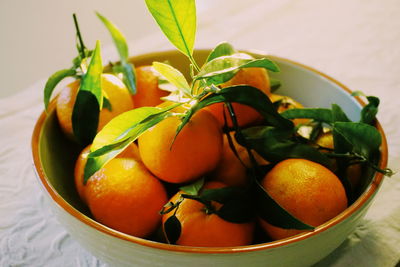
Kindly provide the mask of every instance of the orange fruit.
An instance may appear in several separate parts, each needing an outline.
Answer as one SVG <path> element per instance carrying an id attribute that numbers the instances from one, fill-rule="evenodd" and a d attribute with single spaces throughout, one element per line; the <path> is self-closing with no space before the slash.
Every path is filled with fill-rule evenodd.
<path id="1" fill-rule="evenodd" d="M 147 66 L 141 66 L 135 68 L 136 76 L 136 82 L 137 90 L 136 94 L 132 96 L 132 98 L 135 104 L 135 107 L 150 106 L 156 106 L 162 102 L 161 97 L 168 96 L 169 92 L 159 89 L 158 84 L 158 75 L 152 66 L 145 65 Z"/>
<path id="2" fill-rule="evenodd" d="M 347 178 L 349 181 L 353 190 L 355 190 L 360 184 L 361 180 L 362 168 L 362 164 L 353 164 L 349 166 L 348 167 L 346 171 Z M 332 132 L 328 132 L 320 134 L 316 140 L 316 144 L 317 144 L 322 147 L 330 149 L 334 149 L 334 145 L 333 136 Z M 338 166 L 334 165 L 334 169 L 338 168 L 336 167 Z"/>
<path id="3" fill-rule="evenodd" d="M 222 155 L 221 159 L 216 168 L 209 176 L 214 180 L 219 181 L 229 186 L 243 186 L 247 184 L 248 178 L 246 168 L 251 168 L 252 166 L 249 156 L 245 147 L 242 146 L 237 143 L 234 137 L 234 133 L 232 132 L 230 133 L 232 140 L 233 144 L 241 160 L 241 162 L 232 150 L 229 144 L 228 139 L 224 134 Z M 252 152 L 256 160 L 260 164 L 268 164 L 259 154 L 257 154 L 254 150 Z"/>
<path id="4" fill-rule="evenodd" d="M 133 105 L 130 94 L 128 90 L 120 79 L 113 75 L 109 74 L 102 74 L 101 84 L 103 92 L 111 104 L 112 109 L 111 111 L 104 107 L 100 112 L 99 116 L 98 131 L 113 118 L 118 115 L 126 111 L 133 109 Z M 57 98 L 56 107 L 56 111 L 59 123 L 62 130 L 68 137 L 73 139 L 72 114 L 77 94 L 80 84 L 80 80 L 75 80 L 75 81 L 67 85 L 60 93 Z"/>
<path id="5" fill-rule="evenodd" d="M 131 158 L 114 158 L 109 162 L 89 179 L 86 185 L 86 197 L 89 208 L 94 218 L 99 222 L 109 227 L 127 234 L 139 237 L 146 237 L 155 231 L 161 221 L 160 211 L 167 200 L 166 190 L 160 181 L 149 172 L 142 163 Z"/>
<path id="6" fill-rule="evenodd" d="M 212 247 L 239 246 L 248 245 L 252 242 L 254 226 L 254 222 L 242 223 L 233 223 L 223 219 L 214 213 L 208 213 L 205 205 L 195 200 L 188 199 L 184 199 L 177 210 L 176 215 L 181 224 L 181 235 L 175 244 L 189 246 Z M 220 188 L 225 186 L 224 184 L 217 182 L 209 182 L 205 184 L 205 188 Z M 169 200 L 175 204 L 181 197 L 182 191 L 180 191 Z M 175 212 L 173 211 L 163 215 L 162 219 L 163 223 Z M 212 203 L 213 209 L 217 209 L 222 205 L 218 203 Z"/>
<path id="7" fill-rule="evenodd" d="M 83 202 L 87 205 L 86 195 L 85 194 L 86 187 L 83 182 L 84 180 L 84 170 L 87 160 L 87 158 L 90 152 L 90 145 L 87 145 L 81 152 L 76 161 L 75 165 L 74 176 L 75 186 L 77 190 L 78 194 Z M 132 142 L 132 144 L 128 146 L 125 150 L 120 153 L 117 157 L 122 158 L 131 158 L 140 161 L 140 157 L 138 148 L 136 144 Z"/>
<path id="8" fill-rule="evenodd" d="M 221 85 L 222 88 L 235 85 L 249 85 L 259 89 L 261 91 L 267 95 L 271 94 L 270 93 L 270 86 L 269 77 L 267 71 L 263 68 L 246 68 L 239 70 L 231 80 Z M 258 120 L 260 120 L 261 116 L 256 110 L 249 106 L 237 103 L 231 103 L 237 117 L 238 123 L 240 127 L 247 126 Z M 228 114 L 228 109 L 224 105 L 224 103 L 219 103 L 208 106 L 207 108 L 217 119 L 221 125 L 224 125 L 224 110 L 225 110 L 227 121 L 228 126 L 232 128 L 233 124 L 232 121 Z"/>
<path id="9" fill-rule="evenodd" d="M 281 113 L 289 109 L 300 108 L 304 108 L 302 104 L 294 100 L 293 98 L 286 96 L 275 94 L 270 94 L 269 96 L 272 103 L 279 101 L 281 101 L 280 106 L 279 104 L 278 112 Z M 300 119 L 294 119 L 292 120 L 295 125 L 304 124 L 305 124 L 310 120 L 306 119 L 298 118 Z"/>
<path id="10" fill-rule="evenodd" d="M 271 171 L 266 174 L 261 183 L 265 190 L 270 194 L 273 199 L 294 216 L 305 223 L 314 226 L 319 226 L 342 212 L 347 206 L 347 199 L 345 190 L 338 177 L 328 169 L 321 165 L 305 159 L 287 159 L 277 164 Z M 261 225 L 271 238 L 275 240 L 285 238 L 302 232 L 301 230 L 285 229 L 274 226 L 261 219 Z"/>
<path id="11" fill-rule="evenodd" d="M 165 181 L 173 183 L 182 183 L 192 181 L 204 174 L 213 170 L 216 166 L 221 156 L 222 148 L 222 134 L 218 123 L 210 113 L 204 110 L 199 110 L 190 120 L 175 139 L 177 128 L 181 123 L 181 119 L 175 115 L 167 118 L 145 132 L 138 139 L 140 155 L 143 162 L 150 171 L 159 178 Z"/>

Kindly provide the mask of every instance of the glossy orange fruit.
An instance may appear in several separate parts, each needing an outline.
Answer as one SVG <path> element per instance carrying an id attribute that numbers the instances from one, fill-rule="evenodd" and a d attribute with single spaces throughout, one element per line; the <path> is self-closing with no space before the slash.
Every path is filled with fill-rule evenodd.
<path id="1" fill-rule="evenodd" d="M 279 163 L 265 176 L 261 182 L 262 185 L 272 198 L 295 217 L 312 226 L 318 226 L 333 218 L 347 208 L 347 197 L 343 186 L 337 176 L 328 169 L 321 165 L 304 159 L 288 159 Z M 272 239 L 276 240 L 288 237 L 302 232 L 301 230 L 285 229 L 273 226 L 262 219 L 260 221 L 262 227 Z"/>
<path id="2" fill-rule="evenodd" d="M 181 224 L 181 234 L 176 243 L 179 245 L 191 246 L 210 247 L 243 246 L 251 244 L 253 238 L 254 222 L 242 223 L 234 223 L 224 220 L 215 213 L 211 213 L 206 209 L 205 205 L 195 200 L 188 199 L 184 199 L 177 210 L 176 215 Z M 210 182 L 205 184 L 205 188 L 220 188 L 226 186 L 219 182 Z M 182 192 L 180 191 L 169 200 L 175 203 L 180 199 Z M 175 212 L 172 211 L 164 215 L 162 219 L 163 223 Z M 221 204 L 216 203 L 212 203 L 214 209 L 218 209 Z"/>
<path id="3" fill-rule="evenodd" d="M 159 178 L 165 181 L 173 183 L 182 183 L 192 181 L 213 170 L 216 166 L 220 159 L 222 151 L 222 135 L 220 127 L 218 123 L 210 113 L 204 110 L 200 110 L 190 120 L 175 139 L 177 128 L 181 123 L 181 119 L 175 115 L 167 118 L 148 130 L 140 136 L 138 140 L 140 155 L 143 162 L 150 171 Z"/>
<path id="4" fill-rule="evenodd" d="M 137 90 L 136 94 L 132 96 L 132 98 L 135 104 L 135 107 L 150 106 L 156 106 L 162 102 L 161 97 L 167 96 L 170 92 L 159 89 L 158 82 L 158 75 L 152 66 L 144 65 L 146 66 L 135 67 L 136 76 Z"/>
<path id="5" fill-rule="evenodd" d="M 100 112 L 99 117 L 98 132 L 114 117 L 126 111 L 133 109 L 133 103 L 129 92 L 121 80 L 115 76 L 110 74 L 102 74 L 101 84 L 103 92 L 108 99 L 112 107 L 111 111 L 104 107 Z M 59 123 L 62 130 L 68 137 L 73 139 L 72 114 L 77 94 L 80 84 L 80 80 L 76 80 L 63 88 L 57 98 L 56 107 L 56 111 Z"/>
<path id="6" fill-rule="evenodd" d="M 86 187 L 83 182 L 84 180 L 84 170 L 87 160 L 87 158 L 90 152 L 90 145 L 89 145 L 83 149 L 79 155 L 76 161 L 75 165 L 74 176 L 75 186 L 80 197 L 82 201 L 86 204 L 87 204 L 86 195 L 85 194 Z M 140 161 L 140 157 L 138 148 L 136 144 L 132 142 L 125 150 L 120 153 L 117 157 L 122 158 L 131 158 Z"/>
<path id="7" fill-rule="evenodd" d="M 99 222 L 109 227 L 127 234 L 139 237 L 146 237 L 155 231 L 161 221 L 161 217 L 159 212 L 167 200 L 167 195 L 164 187 L 161 182 L 148 171 L 142 163 L 130 158 L 114 158 L 109 162 L 89 179 L 86 185 L 86 197 L 89 208 L 94 218 Z"/>
<path id="8" fill-rule="evenodd" d="M 266 70 L 262 68 L 244 68 L 237 72 L 235 76 L 229 81 L 221 85 L 222 88 L 235 85 L 249 85 L 257 88 L 267 95 L 271 94 L 270 93 L 270 83 L 268 74 Z M 256 110 L 249 106 L 237 103 L 232 103 L 232 106 L 236 114 L 239 126 L 247 126 L 258 120 L 260 120 L 261 116 Z M 230 127 L 234 126 L 227 112 L 227 109 L 224 105 L 224 103 L 219 103 L 211 105 L 207 108 L 217 119 L 221 125 L 224 125 L 224 109 L 227 115 L 226 116 L 229 128 Z"/>

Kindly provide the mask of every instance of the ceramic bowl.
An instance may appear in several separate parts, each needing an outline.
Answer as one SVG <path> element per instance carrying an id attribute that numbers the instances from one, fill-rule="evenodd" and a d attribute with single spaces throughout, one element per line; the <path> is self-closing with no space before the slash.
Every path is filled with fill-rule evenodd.
<path id="1" fill-rule="evenodd" d="M 76 158 L 82 148 L 68 141 L 61 133 L 54 110 L 47 114 L 43 112 L 37 122 L 33 133 L 32 144 L 33 158 L 40 184 L 52 207 L 57 218 L 65 227 L 72 237 L 95 256 L 113 266 L 261 266 L 306 266 L 317 262 L 330 253 L 344 241 L 365 214 L 376 194 L 384 177 L 378 173 L 374 174 L 372 182 L 366 186 L 359 198 L 338 216 L 318 227 L 312 232 L 303 233 L 289 238 L 271 242 L 239 247 L 226 247 L 206 248 L 169 245 L 127 235 L 102 225 L 91 218 L 88 209 L 81 203 L 74 187 L 73 171 Z M 281 67 L 281 72 L 272 76 L 281 80 L 283 85 L 277 93 L 290 96 L 309 107 L 329 107 L 333 103 L 339 104 L 352 120 L 358 120 L 363 103 L 358 99 L 351 96 L 351 92 L 345 86 L 326 75 L 306 66 L 280 57 L 270 56 Z M 167 51 L 140 55 L 132 59 L 136 66 L 167 60 L 174 66 L 182 70 L 187 70 L 188 62 L 182 54 L 176 51 Z M 377 127 L 383 137 L 379 167 L 386 168 L 388 154 L 385 136 L 378 122 Z M 199 50 L 194 54 L 200 62 L 205 60 L 210 50 Z M 252 53 L 256 58 L 261 54 Z"/>

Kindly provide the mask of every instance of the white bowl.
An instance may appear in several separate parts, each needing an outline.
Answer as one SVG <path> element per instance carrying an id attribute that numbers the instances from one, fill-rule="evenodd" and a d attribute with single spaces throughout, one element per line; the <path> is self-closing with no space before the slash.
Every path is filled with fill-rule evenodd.
<path id="1" fill-rule="evenodd" d="M 91 218 L 87 209 L 80 201 L 73 184 L 73 170 L 74 162 L 81 148 L 69 142 L 62 135 L 53 109 L 48 115 L 44 111 L 36 123 L 32 139 L 32 149 L 34 162 L 40 183 L 58 219 L 78 242 L 95 256 L 113 266 L 277 266 L 306 266 L 316 263 L 337 248 L 354 229 L 367 210 L 375 196 L 383 180 L 383 174 L 375 173 L 372 181 L 356 201 L 349 206 L 344 212 L 310 232 L 300 234 L 289 238 L 271 242 L 238 247 L 205 248 L 169 245 L 127 235 L 102 225 Z M 339 104 L 352 120 L 358 120 L 363 103 L 357 98 L 352 97 L 350 90 L 330 77 L 304 65 L 280 57 L 268 56 L 280 66 L 281 73 L 272 75 L 281 80 L 283 85 L 277 93 L 290 96 L 308 107 L 329 107 L 333 103 Z M 178 51 L 166 51 L 142 55 L 131 58 L 136 66 L 167 60 L 174 66 L 184 71 L 189 61 Z M 386 140 L 381 126 L 377 122 L 377 127 L 383 138 L 379 168 L 386 168 L 388 154 Z M 194 54 L 200 62 L 205 60 L 210 50 L 199 50 Z M 256 58 L 263 55 L 252 53 Z"/>

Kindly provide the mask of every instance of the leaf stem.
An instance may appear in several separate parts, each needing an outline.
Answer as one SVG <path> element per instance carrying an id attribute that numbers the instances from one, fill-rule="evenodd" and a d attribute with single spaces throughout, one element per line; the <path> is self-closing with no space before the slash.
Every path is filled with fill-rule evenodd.
<path id="1" fill-rule="evenodd" d="M 73 17 L 74 23 L 76 30 L 77 37 L 79 42 L 78 51 L 80 54 L 82 59 L 86 57 L 85 52 L 85 47 L 80 31 L 79 26 L 76 15 L 77 14 L 73 13 Z"/>

